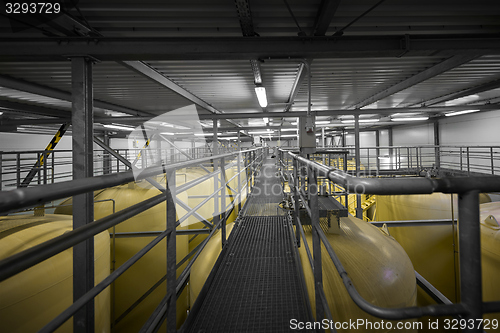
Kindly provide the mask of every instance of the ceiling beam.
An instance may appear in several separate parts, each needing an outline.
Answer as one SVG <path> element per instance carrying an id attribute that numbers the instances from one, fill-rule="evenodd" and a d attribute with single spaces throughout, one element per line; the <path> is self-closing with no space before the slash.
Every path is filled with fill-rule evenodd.
<path id="1" fill-rule="evenodd" d="M 72 96 L 70 92 L 65 91 L 49 87 L 3 75 L 0 75 L 0 87 L 3 87 L 26 92 L 38 95 L 71 102 L 72 100 Z M 141 111 L 98 100 L 94 100 L 94 107 L 115 111 L 132 115 L 147 116 L 153 115 L 150 113 Z"/>
<path id="2" fill-rule="evenodd" d="M 6 38 L 0 39 L 0 61 L 63 61 L 74 55 L 89 55 L 101 61 L 150 60 L 208 60 L 212 59 L 225 60 L 280 58 L 324 58 L 375 57 L 397 57 L 405 51 L 405 57 L 416 56 L 462 54 L 472 50 L 478 54 L 500 54 L 500 36 L 495 35 L 481 36 L 428 35 L 430 36 L 409 36 L 410 48 L 405 47 L 407 41 L 404 36 L 344 36 L 340 39 L 333 37 L 268 37 L 250 38 L 246 37 L 172 38 L 106 38 L 102 37 L 88 38 Z"/>
<path id="3" fill-rule="evenodd" d="M 6 100 L 0 100 L 0 109 L 6 109 L 0 111 L 10 111 L 23 113 L 35 115 L 49 116 L 62 117 L 71 117 L 71 111 L 64 110 L 45 107 L 41 107 L 43 106 L 15 102 Z"/>
<path id="4" fill-rule="evenodd" d="M 319 8 L 317 14 L 316 20 L 313 27 L 312 35 L 317 36 L 324 36 L 330 24 L 334 17 L 338 7 L 340 3 L 340 0 L 322 0 Z"/>
<path id="5" fill-rule="evenodd" d="M 429 106 L 444 102 L 449 101 L 463 97 L 488 91 L 500 88 L 500 79 L 496 79 L 498 80 L 491 81 L 481 85 L 473 87 L 446 95 L 435 98 L 417 104 L 415 105 L 423 104 Z"/>
<path id="6" fill-rule="evenodd" d="M 217 114 L 222 112 L 190 92 L 185 89 L 166 77 L 155 69 L 151 67 L 143 62 L 137 61 L 125 61 L 120 63 L 126 67 L 133 70 L 138 73 L 159 84 L 167 88 L 208 111 Z"/>
<path id="7" fill-rule="evenodd" d="M 451 57 L 404 80 L 352 106 L 349 108 L 356 109 L 361 108 L 383 99 L 396 93 L 413 86 L 432 78 L 445 72 L 469 62 L 479 57 L 479 54 L 473 53 L 475 54 L 466 54 L 456 55 Z"/>

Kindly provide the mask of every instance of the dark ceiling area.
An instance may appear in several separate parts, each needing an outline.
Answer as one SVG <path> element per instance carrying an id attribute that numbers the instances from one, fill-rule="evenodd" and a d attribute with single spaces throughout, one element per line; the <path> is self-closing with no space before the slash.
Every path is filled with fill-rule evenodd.
<path id="1" fill-rule="evenodd" d="M 59 14 L 44 20 L 27 14 L 1 14 L 0 22 L 0 131 L 51 131 L 71 119 L 72 83 L 71 57 L 84 56 L 93 60 L 93 75 L 95 131 L 103 130 L 103 124 L 116 123 L 136 126 L 149 119 L 184 106 L 195 104 L 208 129 L 212 119 L 220 120 L 219 128 L 226 129 L 283 128 L 295 126 L 296 119 L 310 110 L 316 117 L 318 127 L 331 131 L 348 127 L 354 115 L 360 114 L 361 130 L 373 130 L 407 123 L 413 118 L 428 122 L 453 112 L 481 112 L 500 109 L 500 1 L 398 0 L 265 0 L 207 1 L 153 0 L 147 1 L 81 0 L 74 6 L 64 7 Z M 255 87 L 265 87 L 268 106 L 261 107 Z"/>

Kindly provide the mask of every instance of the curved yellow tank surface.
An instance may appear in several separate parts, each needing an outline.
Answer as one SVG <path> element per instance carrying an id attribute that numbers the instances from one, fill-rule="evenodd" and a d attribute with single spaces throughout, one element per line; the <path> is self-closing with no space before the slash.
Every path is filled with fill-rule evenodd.
<path id="1" fill-rule="evenodd" d="M 416 271 L 418 272 L 453 302 L 457 302 L 459 297 L 458 278 L 458 256 L 455 258 L 455 251 L 458 252 L 456 227 L 448 226 L 426 226 L 389 228 L 390 233 L 403 247 L 412 261 Z M 454 209 L 454 218 L 458 218 L 458 206 L 457 195 L 454 195 L 453 205 L 450 194 L 434 193 L 429 195 L 376 196 L 377 214 L 377 221 L 404 220 L 451 219 L 451 210 L 452 204 Z M 419 289 L 419 304 L 424 305 L 436 303 L 427 294 Z M 485 194 L 480 194 L 480 203 L 490 202 L 490 197 Z"/>
<path id="2" fill-rule="evenodd" d="M 222 249 L 221 244 L 221 232 L 219 231 L 213 235 L 197 259 L 193 264 L 191 268 L 190 281 L 190 301 L 193 305 L 200 292 L 220 253 Z M 228 238 L 234 226 L 234 222 L 227 225 L 226 232 Z"/>
<path id="3" fill-rule="evenodd" d="M 324 230 L 329 241 L 361 296 L 371 303 L 383 307 L 404 307 L 416 305 L 416 281 L 413 267 L 410 260 L 402 248 L 394 239 L 375 227 L 355 217 L 350 216 L 342 218 L 340 223 L 341 229 L 339 234 L 333 234 Z M 348 294 L 341 279 L 324 247 L 322 253 L 323 277 L 324 289 L 333 318 L 339 322 L 346 322 L 350 320 L 365 319 L 373 323 L 382 321 L 380 319 L 369 315 L 357 307 Z M 304 246 L 300 246 L 299 251 L 313 313 L 315 313 L 314 288 L 314 281 L 312 272 Z M 306 237 L 310 248 L 312 249 L 312 239 L 310 227 L 306 231 Z M 393 330 L 375 330 L 372 332 L 382 332 L 397 331 L 395 322 Z M 339 332 L 355 332 L 352 330 L 340 330 Z M 406 332 L 417 332 L 413 330 L 402 330 Z M 371 332 L 369 329 L 363 332 Z"/>
<path id="4" fill-rule="evenodd" d="M 500 288 L 498 278 L 500 275 L 500 226 L 498 222 L 500 219 L 500 202 L 492 202 L 490 203 L 480 204 L 481 241 L 482 261 L 483 301 L 500 301 Z M 495 318 L 500 320 L 500 314 L 495 313 L 493 314 L 486 314 L 484 318 L 494 319 Z"/>
<path id="5" fill-rule="evenodd" d="M 0 283 L 0 331 L 5 332 L 17 332 L 21 333 L 37 331 L 72 304 L 73 299 L 72 288 L 73 264 L 72 249 L 68 249 Z M 72 229 L 72 217 L 48 214 L 44 216 L 23 215 L 0 217 L 0 260 L 58 236 Z M 110 267 L 109 257 L 110 253 L 110 234 L 106 231 L 94 236 L 95 272 L 95 283 L 97 284 L 109 275 Z M 107 288 L 96 297 L 95 304 L 95 331 L 101 333 L 110 332 L 110 288 Z M 71 318 L 56 331 L 58 332 L 73 332 Z"/>
<path id="6" fill-rule="evenodd" d="M 114 318 L 120 320 L 115 324 L 116 332 L 138 332 L 160 302 L 166 293 L 166 283 L 164 282 L 146 297 L 138 306 L 125 316 L 121 318 L 122 314 L 152 287 L 166 275 L 166 243 L 165 238 L 117 279 L 114 285 Z M 97 220 L 113 213 L 113 200 L 115 204 L 115 212 L 124 209 L 161 193 L 160 191 L 144 183 L 139 184 L 131 183 L 96 192 L 95 196 L 94 217 Z M 109 228 L 110 233 L 153 231 L 164 231 L 166 227 L 166 203 L 163 202 L 117 225 L 114 230 Z M 117 268 L 154 239 L 153 237 L 111 238 L 111 266 Z M 179 298 L 177 304 L 177 322 L 179 327 L 185 319 L 188 307 L 188 292 L 184 291 Z M 177 263 L 181 261 L 188 253 L 188 236 L 176 236 Z M 56 213 L 68 213 L 68 205 L 56 209 Z M 188 194 L 182 193 L 177 196 L 186 203 Z M 185 214 L 184 210 L 177 205 L 177 215 L 181 216 Z M 181 273 L 187 263 L 177 269 L 177 276 Z M 186 227 L 180 226 L 176 230 L 186 229 Z M 61 205 L 71 204 L 70 200 Z M 113 244 L 115 249 L 113 253 Z"/>

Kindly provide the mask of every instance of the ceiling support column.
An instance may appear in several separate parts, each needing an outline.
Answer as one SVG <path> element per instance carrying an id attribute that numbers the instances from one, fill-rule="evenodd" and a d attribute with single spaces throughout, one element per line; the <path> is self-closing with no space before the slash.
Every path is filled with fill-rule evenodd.
<path id="1" fill-rule="evenodd" d="M 359 115 L 356 114 L 355 117 L 355 167 L 356 177 L 360 177 L 360 136 L 359 119 Z M 356 217 L 362 219 L 363 217 L 363 211 L 361 207 L 361 193 L 357 193 L 358 189 L 355 189 L 356 195 Z"/>
<path id="2" fill-rule="evenodd" d="M 92 64 L 91 60 L 84 56 L 72 58 L 72 136 L 73 158 L 73 179 L 93 177 L 93 97 Z M 77 300 L 94 287 L 94 239 L 92 237 L 73 247 L 73 301 Z M 76 229 L 92 222 L 94 218 L 93 191 L 73 196 L 73 228 Z M 74 315 L 73 328 L 74 333 L 94 332 L 95 324 L 94 299 L 88 303 Z"/>

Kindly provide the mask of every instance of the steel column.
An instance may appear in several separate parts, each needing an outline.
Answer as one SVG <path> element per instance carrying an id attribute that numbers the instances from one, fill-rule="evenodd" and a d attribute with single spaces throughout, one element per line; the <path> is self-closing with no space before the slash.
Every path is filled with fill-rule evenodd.
<path id="1" fill-rule="evenodd" d="M 380 154 L 380 130 L 376 130 L 376 160 L 377 174 L 380 169 L 380 158 L 379 160 Z"/>
<path id="2" fill-rule="evenodd" d="M 71 59 L 72 71 L 72 127 L 73 167 L 73 179 L 93 177 L 93 94 L 92 71 L 92 62 L 84 57 L 75 57 Z M 94 238 L 90 238 L 73 247 L 73 300 L 77 300 L 94 287 Z M 73 228 L 76 229 L 94 221 L 93 196 L 93 191 L 73 196 Z M 74 315 L 73 328 L 74 333 L 95 332 L 94 302 L 92 299 Z"/>
<path id="3" fill-rule="evenodd" d="M 462 193 L 458 195 L 459 214 L 459 239 L 460 277 L 460 282 L 461 302 L 469 312 L 463 317 L 468 321 L 473 319 L 475 324 L 472 329 L 468 326 L 462 332 L 482 332 L 482 326 L 479 328 L 477 320 L 482 318 L 482 282 L 481 259 L 479 208 L 479 191 L 475 190 Z"/>
<path id="4" fill-rule="evenodd" d="M 105 150 L 103 156 L 103 174 L 107 174 L 111 173 L 110 155 L 108 151 Z M 109 147 L 110 143 L 109 133 L 110 132 L 106 131 L 104 133 L 103 141 L 105 145 Z"/>
<path id="5" fill-rule="evenodd" d="M 220 219 L 219 204 L 219 176 L 216 172 L 218 169 L 218 161 L 214 157 L 213 161 L 214 183 L 214 190 L 215 194 L 213 198 L 214 202 L 213 225 L 217 225 Z M 218 155 L 218 120 L 214 119 L 213 122 L 213 126 L 212 155 Z"/>
<path id="6" fill-rule="evenodd" d="M 434 136 L 435 156 L 435 166 L 438 170 L 440 167 L 440 146 L 439 148 L 440 143 L 440 139 L 439 122 L 437 119 L 434 123 Z"/>
<path id="7" fill-rule="evenodd" d="M 359 115 L 355 115 L 354 117 L 355 121 L 355 167 L 356 177 L 360 177 L 360 139 L 359 135 L 360 131 L 359 124 Z M 363 211 L 361 207 L 361 194 L 356 193 L 356 217 L 362 219 L 363 217 Z"/>
<path id="8" fill-rule="evenodd" d="M 176 208 L 174 200 L 176 193 L 176 174 L 175 170 L 167 173 L 167 184 L 165 193 L 166 195 L 166 219 L 167 217 L 166 224 L 167 233 L 166 240 L 167 260 L 166 265 L 167 285 L 166 289 L 167 307 L 167 332 L 176 332 L 176 251 Z"/>
<path id="9" fill-rule="evenodd" d="M 324 316 L 324 311 L 323 304 L 321 300 L 321 292 L 323 289 L 322 268 L 321 247 L 321 242 L 319 234 L 320 233 L 319 214 L 319 209 L 316 171 L 312 168 L 308 166 L 307 168 L 308 172 L 308 192 L 310 200 L 312 234 L 314 265 L 313 274 L 314 272 L 315 297 L 316 311 L 316 320 L 319 321 L 323 320 Z"/>
<path id="10" fill-rule="evenodd" d="M 221 183 L 221 206 L 222 214 L 225 214 L 226 206 L 226 185 L 225 164 L 225 160 L 222 156 L 220 164 L 221 170 L 221 177 L 220 175 Z M 224 220 L 221 225 L 221 240 L 222 246 L 223 248 L 226 243 L 226 222 L 225 218 L 223 218 Z"/>

